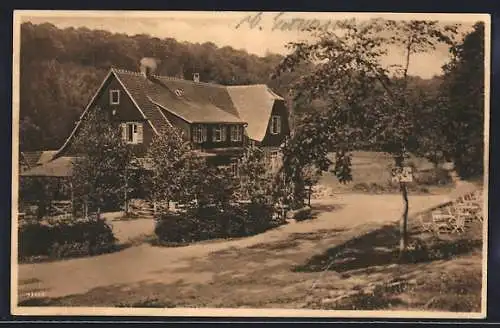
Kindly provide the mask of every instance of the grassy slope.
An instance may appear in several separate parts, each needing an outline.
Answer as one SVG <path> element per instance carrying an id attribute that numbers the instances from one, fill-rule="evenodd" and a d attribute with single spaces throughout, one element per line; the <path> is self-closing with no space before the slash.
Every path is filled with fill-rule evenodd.
<path id="1" fill-rule="evenodd" d="M 352 158 L 352 172 L 353 180 L 347 184 L 340 184 L 334 174 L 329 172 L 325 172 L 322 177 L 319 184 L 326 187 L 331 188 L 335 192 L 346 192 L 359 191 L 355 188 L 361 184 L 373 185 L 374 184 L 386 188 L 391 179 L 390 168 L 393 164 L 393 160 L 389 154 L 379 152 L 359 151 L 354 151 Z M 412 155 L 409 160 L 411 162 L 417 167 L 417 171 L 428 170 L 433 168 L 433 164 L 422 158 Z M 428 189 L 432 189 L 432 186 L 424 186 Z"/>

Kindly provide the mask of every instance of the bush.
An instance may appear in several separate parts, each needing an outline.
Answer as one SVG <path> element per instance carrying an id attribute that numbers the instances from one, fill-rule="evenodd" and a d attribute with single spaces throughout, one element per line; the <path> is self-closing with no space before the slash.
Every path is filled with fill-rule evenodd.
<path id="1" fill-rule="evenodd" d="M 111 227 L 102 219 L 90 218 L 88 219 L 78 219 L 60 220 L 49 222 L 45 221 L 29 222 L 21 225 L 19 229 L 19 258 L 23 258 L 35 256 L 46 256 L 50 258 L 57 259 L 78 256 L 95 255 L 109 252 L 114 250 L 116 246 L 116 239 L 113 234 Z"/>
<path id="2" fill-rule="evenodd" d="M 256 234 L 262 232 L 278 225 L 281 223 L 273 218 L 274 210 L 271 205 L 256 203 L 252 203 L 247 205 L 236 205 L 228 206 L 222 209 L 214 206 L 208 206 L 189 209 L 185 212 L 180 213 L 166 212 L 160 215 L 155 228 L 155 234 L 161 243 L 186 243 L 196 241 L 220 238 L 241 237 Z"/>

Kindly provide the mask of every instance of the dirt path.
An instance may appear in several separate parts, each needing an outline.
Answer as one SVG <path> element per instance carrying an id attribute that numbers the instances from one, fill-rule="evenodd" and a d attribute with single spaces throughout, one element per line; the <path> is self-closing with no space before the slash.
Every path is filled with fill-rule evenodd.
<path id="1" fill-rule="evenodd" d="M 368 230 L 381 224 L 397 220 L 400 214 L 402 204 L 399 195 L 342 195 L 335 198 L 315 202 L 316 218 L 312 220 L 289 224 L 256 236 L 234 240 L 203 242 L 183 247 L 170 248 L 162 247 L 154 247 L 144 244 L 126 249 L 120 252 L 88 258 L 75 259 L 48 263 L 26 264 L 19 265 L 19 291 L 20 297 L 30 291 L 39 291 L 46 297 L 56 297 L 74 294 L 81 294 L 96 288 L 126 285 L 131 288 L 144 282 L 170 284 L 181 280 L 185 283 L 203 284 L 209 282 L 214 277 L 214 272 L 208 271 L 201 272 L 195 269 L 196 262 L 207 258 L 211 253 L 229 251 L 284 241 L 294 235 L 312 234 L 326 230 L 350 230 L 356 227 L 360 230 Z M 410 214 L 449 200 L 448 195 L 410 196 Z M 302 251 L 314 253 L 315 247 L 310 241 L 304 240 L 297 242 L 305 247 Z M 151 221 L 141 220 L 146 225 L 152 229 Z M 268 261 L 279 261 L 278 257 Z M 146 230 L 137 229 L 142 233 Z"/>

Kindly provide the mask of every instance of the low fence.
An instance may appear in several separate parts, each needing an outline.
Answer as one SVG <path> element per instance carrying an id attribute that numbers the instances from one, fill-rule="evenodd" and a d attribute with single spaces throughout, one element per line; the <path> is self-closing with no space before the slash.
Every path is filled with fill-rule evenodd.
<path id="1" fill-rule="evenodd" d="M 57 201 L 52 201 L 42 204 L 35 202 L 22 202 L 19 207 L 19 219 L 37 219 L 41 218 L 45 216 L 55 217 L 60 216 L 71 216 L 73 213 L 73 205 L 71 201 L 67 200 L 55 200 Z"/>

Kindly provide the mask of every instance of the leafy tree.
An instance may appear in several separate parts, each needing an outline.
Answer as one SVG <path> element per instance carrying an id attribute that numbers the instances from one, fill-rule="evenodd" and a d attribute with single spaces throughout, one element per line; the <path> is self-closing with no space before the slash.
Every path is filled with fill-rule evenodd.
<path id="1" fill-rule="evenodd" d="M 253 202 L 274 203 L 273 195 L 274 175 L 275 172 L 272 172 L 266 162 L 264 150 L 258 147 L 248 146 L 239 164 L 238 171 L 238 179 L 239 187 L 237 190 L 240 199 L 249 200 Z"/>
<path id="2" fill-rule="evenodd" d="M 466 178 L 483 175 L 484 135 L 484 72 L 484 23 L 479 22 L 474 25 L 472 32 L 465 36 L 463 42 L 451 48 L 452 58 L 451 62 L 444 67 L 445 72 L 441 95 L 440 109 L 444 118 L 441 128 L 445 137 L 445 150 L 448 156 L 454 161 L 457 172 L 461 177 Z"/>
<path id="3" fill-rule="evenodd" d="M 223 207 L 232 201 L 235 186 L 234 180 L 227 169 L 215 167 L 211 165 L 193 149 L 190 143 L 184 139 L 180 130 L 173 128 L 162 130 L 160 135 L 154 136 L 146 156 L 147 164 L 151 169 L 144 182 L 148 194 L 148 198 L 154 202 L 167 203 L 171 201 L 190 206 L 201 207 L 208 205 Z"/>
<path id="4" fill-rule="evenodd" d="M 164 129 L 160 135 L 154 135 L 146 156 L 147 163 L 150 168 L 150 174 L 146 175 L 145 183 L 149 199 L 154 202 L 165 202 L 174 201 L 181 190 L 182 176 L 183 172 L 190 169 L 190 166 L 185 166 L 185 158 L 191 150 L 190 144 L 183 139 L 181 131 L 174 128 L 170 129 Z"/>
<path id="5" fill-rule="evenodd" d="M 119 124 L 109 120 L 98 110 L 90 112 L 84 119 L 82 127 L 75 136 L 73 145 L 76 155 L 73 167 L 72 182 L 75 200 L 82 203 L 87 209 L 89 204 L 100 213 L 102 209 L 115 205 L 124 200 L 126 192 L 129 187 L 126 182 L 129 168 L 134 158 L 131 148 L 122 140 Z"/>
<path id="6" fill-rule="evenodd" d="M 333 170 L 341 183 L 352 180 L 350 172 L 350 151 L 370 146 L 393 155 L 395 167 L 401 169 L 404 165 L 409 152 L 414 150 L 418 146 L 415 125 L 415 113 L 408 87 L 408 74 L 412 55 L 433 50 L 438 43 L 452 44 L 456 26 L 442 26 L 436 21 L 398 21 L 377 19 L 366 21 L 353 20 L 338 21 L 333 31 L 314 32 L 316 39 L 312 42 L 296 42 L 289 45 L 293 51 L 283 61 L 278 68 L 278 73 L 291 70 L 304 60 L 318 62 L 317 68 L 293 85 L 296 98 L 306 99 L 310 102 L 319 98 L 327 100 L 329 108 L 326 112 L 308 114 L 297 127 L 294 136 L 284 147 L 284 172 L 286 179 L 294 185 L 294 207 L 303 204 L 303 193 L 304 177 L 302 169 L 307 165 L 314 165 L 323 171 L 329 169 L 333 162 L 327 157 L 330 151 L 335 149 L 335 165 Z M 404 206 L 400 227 L 401 241 L 399 246 L 403 256 L 407 246 L 408 191 L 405 183 L 401 182 L 400 188 Z M 404 66 L 385 67 L 382 63 L 390 45 L 402 47 L 405 51 Z"/>

